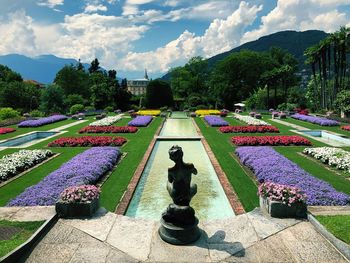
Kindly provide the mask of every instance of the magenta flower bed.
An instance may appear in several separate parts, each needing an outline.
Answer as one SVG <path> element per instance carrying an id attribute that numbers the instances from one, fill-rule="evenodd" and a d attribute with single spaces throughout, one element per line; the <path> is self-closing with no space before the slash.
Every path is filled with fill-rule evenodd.
<path id="1" fill-rule="evenodd" d="M 90 184 L 95 184 L 101 176 L 113 168 L 121 154 L 119 148 L 115 147 L 94 147 L 79 154 L 64 164 L 58 169 L 47 176 L 37 184 L 28 188 L 22 193 L 12 200 L 8 202 L 7 206 L 41 206 L 54 205 L 59 198 L 61 193 L 68 187 Z"/>
<path id="2" fill-rule="evenodd" d="M 144 127 L 146 126 L 152 121 L 153 117 L 151 116 L 138 116 L 127 124 L 130 126 L 140 127 Z"/>
<path id="3" fill-rule="evenodd" d="M 204 120 L 211 126 L 217 126 L 215 127 L 227 126 L 229 125 L 227 121 L 223 120 L 221 117 L 215 116 L 208 116 L 210 115 L 206 116 L 205 115 Z"/>
<path id="4" fill-rule="evenodd" d="M 64 115 L 53 115 L 53 116 L 42 118 L 35 120 L 27 120 L 22 122 L 18 124 L 18 127 L 22 127 L 20 128 L 27 127 L 36 127 L 45 125 L 68 119 L 68 117 Z"/>
<path id="5" fill-rule="evenodd" d="M 295 119 L 304 121 L 316 124 L 323 126 L 339 126 L 340 124 L 339 122 L 332 120 L 331 120 L 324 118 L 312 116 L 300 114 L 298 113 L 290 116 Z"/>
<path id="6" fill-rule="evenodd" d="M 238 156 L 241 162 L 246 166 L 250 168 L 259 181 L 270 182 L 299 188 L 302 191 L 307 195 L 307 205 L 319 205 L 323 206 L 332 205 L 348 205 L 350 202 L 350 196 L 347 195 L 341 192 L 336 191 L 331 185 L 319 179 L 314 177 L 301 168 L 296 164 L 277 152 L 271 147 L 264 146 L 262 147 L 238 147 L 235 152 Z"/>

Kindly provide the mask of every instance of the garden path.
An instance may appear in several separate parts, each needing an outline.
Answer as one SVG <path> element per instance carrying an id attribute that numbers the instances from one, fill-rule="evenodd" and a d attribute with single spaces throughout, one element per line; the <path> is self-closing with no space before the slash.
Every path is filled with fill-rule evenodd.
<path id="1" fill-rule="evenodd" d="M 0 220 L 19 221 L 23 222 L 28 221 L 42 221 L 50 219 L 56 214 L 55 207 L 53 206 L 29 206 L 27 207 L 0 207 Z"/>
<path id="2" fill-rule="evenodd" d="M 202 236 L 198 241 L 193 244 L 185 246 L 175 246 L 167 244 L 159 238 L 158 231 L 159 223 L 155 221 L 149 221 L 127 217 L 108 212 L 102 208 L 92 219 L 60 219 L 28 256 L 25 262 L 47 262 L 48 257 L 51 263 L 58 262 L 189 262 L 337 262 L 348 262 L 323 236 L 319 234 L 309 222 L 292 219 L 275 219 L 263 214 L 260 210 L 256 209 L 249 213 L 230 218 L 205 222 L 201 222 Z"/>

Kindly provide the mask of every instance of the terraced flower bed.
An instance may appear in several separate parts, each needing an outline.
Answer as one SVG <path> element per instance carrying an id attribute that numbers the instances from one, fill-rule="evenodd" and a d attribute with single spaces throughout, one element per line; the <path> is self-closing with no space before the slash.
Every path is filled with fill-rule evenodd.
<path id="1" fill-rule="evenodd" d="M 42 118 L 35 120 L 29 120 L 23 121 L 18 124 L 18 127 L 22 128 L 27 127 L 37 127 L 45 125 L 68 119 L 68 117 L 64 115 L 53 115 L 53 116 Z"/>
<path id="2" fill-rule="evenodd" d="M 250 116 L 241 115 L 234 113 L 233 117 L 238 120 L 242 121 L 248 124 L 249 125 L 261 125 L 265 126 L 272 125 L 268 123 L 259 119 L 254 118 Z"/>
<path id="3" fill-rule="evenodd" d="M 293 136 L 288 135 L 284 136 L 235 136 L 231 138 L 232 143 L 238 146 L 243 146 L 247 145 L 252 146 L 261 146 L 266 145 L 275 146 L 279 145 L 283 146 L 296 145 L 296 146 L 303 145 L 311 145 L 311 142 L 307 139 L 303 137 L 299 136 Z"/>
<path id="4" fill-rule="evenodd" d="M 52 156 L 53 152 L 49 150 L 21 150 L 15 153 L 3 156 L 0 160 L 0 182 L 5 181 L 14 176 L 36 165 L 37 164 L 42 162 Z"/>
<path id="5" fill-rule="evenodd" d="M 350 131 L 350 125 L 346 126 L 341 126 L 341 129 L 348 131 Z"/>
<path id="6" fill-rule="evenodd" d="M 250 125 L 248 126 L 232 126 L 220 127 L 219 130 L 220 132 L 225 133 L 279 133 L 279 129 L 271 125 L 263 126 Z"/>
<path id="7" fill-rule="evenodd" d="M 220 111 L 218 110 L 196 110 L 195 113 L 198 116 L 215 115 L 220 115 Z"/>
<path id="8" fill-rule="evenodd" d="M 119 148 L 115 147 L 96 147 L 87 150 L 79 154 L 64 164 L 58 169 L 47 176 L 37 184 L 28 188 L 22 193 L 12 200 L 8 202 L 7 206 L 37 206 L 54 205 L 63 191 L 65 189 L 72 186 L 77 186 L 87 184 L 94 184 L 107 172 L 113 168 L 121 154 Z"/>
<path id="9" fill-rule="evenodd" d="M 11 128 L 0 128 L 0 134 L 4 134 L 9 133 L 16 131 L 15 129 Z"/>
<path id="10" fill-rule="evenodd" d="M 127 140 L 126 138 L 114 136 L 82 136 L 80 137 L 65 137 L 59 138 L 48 144 L 49 147 L 81 147 L 102 146 L 122 146 Z"/>
<path id="11" fill-rule="evenodd" d="M 336 168 L 340 170 L 344 170 L 346 172 L 350 175 L 350 152 L 344 150 L 340 148 L 330 147 L 319 147 L 315 148 L 305 148 L 302 153 L 309 155 L 322 162 L 330 166 L 336 167 Z"/>
<path id="12" fill-rule="evenodd" d="M 248 167 L 255 175 L 258 181 L 271 182 L 296 187 L 306 193 L 307 197 L 307 205 L 346 205 L 350 204 L 350 196 L 336 190 L 329 184 L 312 176 L 296 164 L 280 154 L 270 147 L 238 147 L 235 152 L 238 156 L 242 164 Z"/>
<path id="13" fill-rule="evenodd" d="M 220 117 L 216 116 L 210 116 L 208 115 L 204 117 L 204 119 L 210 126 L 214 126 L 218 127 L 223 126 L 227 126 L 229 125 L 227 121 L 224 120 Z"/>
<path id="14" fill-rule="evenodd" d="M 78 133 L 134 133 L 138 131 L 138 128 L 130 126 L 87 126 L 78 131 L 80 132 Z"/>
<path id="15" fill-rule="evenodd" d="M 153 117 L 151 116 L 137 116 L 137 117 L 132 120 L 133 121 L 128 122 L 128 126 L 141 127 L 145 127 L 152 121 Z"/>
<path id="16" fill-rule="evenodd" d="M 142 115 L 155 116 L 159 116 L 161 112 L 160 110 L 141 110 L 135 113 L 138 115 Z"/>
<path id="17" fill-rule="evenodd" d="M 312 116 L 300 114 L 296 113 L 298 114 L 291 115 L 291 118 L 316 124 L 323 126 L 338 126 L 341 124 L 337 121 L 336 121 L 324 118 Z"/>
<path id="18" fill-rule="evenodd" d="M 95 121 L 89 124 L 89 126 L 109 126 L 115 123 L 121 119 L 121 117 L 119 116 L 108 116 L 110 117 L 106 117 L 100 120 Z"/>

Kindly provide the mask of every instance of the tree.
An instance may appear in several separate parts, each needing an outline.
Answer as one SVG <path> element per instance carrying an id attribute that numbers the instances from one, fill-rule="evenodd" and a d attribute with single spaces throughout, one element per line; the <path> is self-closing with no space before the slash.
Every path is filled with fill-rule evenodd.
<path id="1" fill-rule="evenodd" d="M 90 89 L 91 91 L 91 96 L 90 100 L 92 105 L 97 109 L 103 109 L 109 106 L 113 105 L 112 87 L 110 86 L 105 82 L 99 82 L 101 83 L 96 83 L 92 85 Z"/>
<path id="2" fill-rule="evenodd" d="M 0 81 L 8 83 L 11 82 L 15 81 L 22 82 L 23 80 L 20 74 L 11 70 L 9 67 L 2 65 L 0 65 Z"/>
<path id="3" fill-rule="evenodd" d="M 79 71 L 85 71 L 85 69 L 82 63 L 81 64 L 81 60 L 79 58 L 77 65 L 76 64 L 76 69 Z"/>
<path id="4" fill-rule="evenodd" d="M 156 79 L 149 82 L 146 92 L 146 103 L 147 107 L 152 108 L 159 108 L 165 106 L 171 107 L 174 104 L 172 91 L 169 84 L 166 82 L 160 79 Z"/>
<path id="5" fill-rule="evenodd" d="M 84 105 L 84 100 L 82 96 L 78 94 L 71 94 L 67 96 L 64 102 L 67 108 L 69 108 L 74 105 L 76 104 L 80 104 Z"/>
<path id="6" fill-rule="evenodd" d="M 64 112 L 65 107 L 64 106 L 64 101 L 65 97 L 64 94 L 64 90 L 59 86 L 55 84 L 52 84 L 45 88 L 42 93 L 41 98 L 41 102 L 40 106 L 41 110 L 47 114 L 52 113 L 60 112 Z"/>
<path id="7" fill-rule="evenodd" d="M 99 64 L 100 64 L 97 58 L 95 58 L 91 63 L 91 64 L 88 70 L 90 74 L 95 72 L 99 72 L 100 67 Z"/>
<path id="8" fill-rule="evenodd" d="M 348 116 L 350 113 L 350 90 L 344 90 L 340 92 L 339 92 L 336 99 L 335 104 L 340 111 L 343 116 L 342 117 Z"/>

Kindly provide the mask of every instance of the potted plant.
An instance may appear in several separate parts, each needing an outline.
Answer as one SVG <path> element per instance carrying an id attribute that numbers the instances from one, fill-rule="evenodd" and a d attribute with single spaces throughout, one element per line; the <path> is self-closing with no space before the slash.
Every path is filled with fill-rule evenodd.
<path id="1" fill-rule="evenodd" d="M 57 214 L 61 217 L 65 218 L 74 217 L 90 217 L 96 212 L 99 207 L 99 199 L 100 189 L 93 185 L 83 185 L 79 186 L 75 186 L 66 188 L 61 194 L 58 203 L 57 201 L 55 206 Z"/>
<path id="2" fill-rule="evenodd" d="M 259 185 L 258 192 L 260 204 L 260 208 L 269 213 L 273 217 L 284 218 L 291 217 L 306 218 L 307 207 L 306 202 L 306 195 L 299 190 L 298 188 L 290 186 L 278 184 L 270 182 L 264 182 Z"/>

